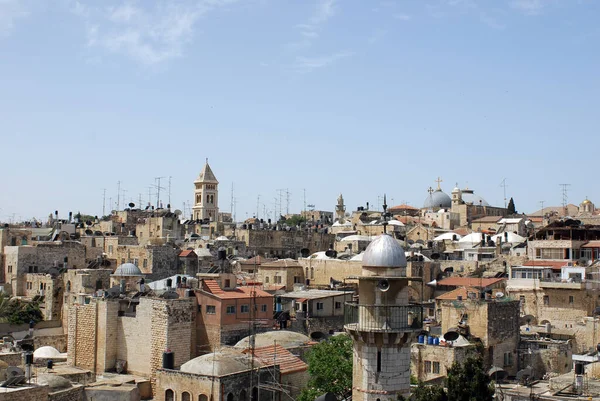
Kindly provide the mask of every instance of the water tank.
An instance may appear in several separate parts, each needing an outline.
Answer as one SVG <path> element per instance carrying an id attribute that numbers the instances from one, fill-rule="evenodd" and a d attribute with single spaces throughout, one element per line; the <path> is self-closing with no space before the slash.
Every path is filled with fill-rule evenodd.
<path id="1" fill-rule="evenodd" d="M 418 338 L 418 343 L 420 344 L 424 344 L 425 340 L 425 336 L 423 335 L 419 335 Z"/>
<path id="2" fill-rule="evenodd" d="M 546 333 L 551 333 L 551 327 L 552 329 L 551 322 L 550 324 L 549 322 L 545 324 Z"/>
<path id="3" fill-rule="evenodd" d="M 440 339 L 439 341 L 439 337 L 434 337 L 433 344 L 434 345 L 439 345 Z"/>
<path id="4" fill-rule="evenodd" d="M 48 370 L 52 370 L 53 368 L 53 362 L 52 360 L 48 360 L 47 363 L 47 368 Z"/>
<path id="5" fill-rule="evenodd" d="M 163 369 L 174 369 L 174 353 L 171 351 L 165 351 L 163 354 L 163 363 L 162 365 Z"/>
<path id="6" fill-rule="evenodd" d="M 584 365 L 583 363 L 576 363 L 575 366 L 575 374 L 578 375 L 583 375 L 585 370 Z"/>
<path id="7" fill-rule="evenodd" d="M 168 289 L 169 287 L 169 290 L 172 286 L 172 280 L 171 278 L 167 278 L 166 281 L 166 285 Z"/>
<path id="8" fill-rule="evenodd" d="M 429 345 L 433 345 L 433 343 L 434 337 L 432 336 L 428 336 L 427 340 L 427 344 Z"/>

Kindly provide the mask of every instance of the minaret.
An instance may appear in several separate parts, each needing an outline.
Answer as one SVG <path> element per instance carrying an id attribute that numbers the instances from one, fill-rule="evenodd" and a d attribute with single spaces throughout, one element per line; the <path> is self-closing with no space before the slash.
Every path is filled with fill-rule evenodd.
<path id="1" fill-rule="evenodd" d="M 218 182 L 208 163 L 208 158 L 196 181 L 194 183 L 195 187 L 194 196 L 193 219 L 200 220 L 209 219 L 209 221 L 217 221 L 218 217 Z"/>
<path id="2" fill-rule="evenodd" d="M 344 204 L 344 200 L 342 195 L 341 192 L 337 200 L 336 210 L 336 214 L 337 220 L 341 223 L 343 223 L 345 218 L 345 211 L 346 209 Z"/>
<path id="3" fill-rule="evenodd" d="M 423 314 L 421 305 L 409 305 L 409 281 L 405 274 L 407 264 L 404 250 L 397 241 L 387 234 L 383 234 L 372 241 L 363 254 L 362 274 L 359 278 L 359 303 L 346 303 L 345 320 L 345 330 L 353 337 L 353 386 L 352 397 L 353 401 L 395 401 L 399 395 L 408 396 L 410 391 L 410 348 L 414 335 L 422 329 Z"/>

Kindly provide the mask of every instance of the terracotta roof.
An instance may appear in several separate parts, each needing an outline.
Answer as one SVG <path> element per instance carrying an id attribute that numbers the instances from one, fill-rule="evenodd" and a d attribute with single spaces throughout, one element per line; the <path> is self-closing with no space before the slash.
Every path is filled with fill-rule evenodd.
<path id="1" fill-rule="evenodd" d="M 258 298 L 271 298 L 274 296 L 256 287 L 252 286 L 242 286 L 238 287 L 233 290 L 224 290 L 219 287 L 218 283 L 214 280 L 204 280 L 203 283 L 204 287 L 202 288 L 206 291 L 222 299 L 232 299 L 241 298 L 239 299 L 250 298 L 254 296 Z"/>
<path id="2" fill-rule="evenodd" d="M 476 288 L 488 287 L 505 280 L 505 278 L 487 278 L 465 277 L 449 277 L 439 281 L 437 284 L 440 286 L 469 287 L 478 287 Z"/>
<path id="3" fill-rule="evenodd" d="M 261 362 L 266 365 L 279 365 L 281 374 L 287 374 L 304 371 L 308 370 L 308 365 L 299 358 L 295 356 L 288 350 L 276 344 L 270 346 L 255 348 L 254 353 L 255 357 Z M 248 348 L 244 353 L 249 353 L 251 352 Z"/>
<path id="4" fill-rule="evenodd" d="M 466 228 L 458 228 L 452 231 L 453 232 L 457 234 L 462 236 L 466 236 L 466 235 L 470 234 L 470 230 Z"/>
<path id="5" fill-rule="evenodd" d="M 445 293 L 440 296 L 436 297 L 436 300 L 457 300 L 459 296 L 464 300 L 468 298 L 468 293 L 475 293 L 480 297 L 481 290 L 477 288 L 473 287 L 460 287 Z"/>
<path id="6" fill-rule="evenodd" d="M 590 241 L 582 246 L 582 248 L 600 248 L 600 241 L 596 240 L 597 241 Z"/>
<path id="7" fill-rule="evenodd" d="M 184 257 L 197 256 L 193 250 L 184 250 L 179 253 L 179 257 Z"/>
<path id="8" fill-rule="evenodd" d="M 402 205 L 393 206 L 388 209 L 388 210 L 392 211 L 393 210 L 419 210 L 418 208 L 405 204 L 400 204 Z"/>
<path id="9" fill-rule="evenodd" d="M 286 289 L 286 285 L 271 285 L 267 287 L 266 286 L 266 290 L 273 291 L 283 290 Z"/>

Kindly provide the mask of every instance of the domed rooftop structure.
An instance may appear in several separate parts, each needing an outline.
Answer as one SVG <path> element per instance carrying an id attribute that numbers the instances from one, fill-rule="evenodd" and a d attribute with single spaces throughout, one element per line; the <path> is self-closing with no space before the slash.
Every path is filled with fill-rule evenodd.
<path id="1" fill-rule="evenodd" d="M 128 276 L 142 276 L 144 275 L 141 271 L 135 264 L 131 263 L 124 263 L 117 267 L 117 268 L 113 274 L 113 276 L 119 276 L 123 277 Z"/>
<path id="2" fill-rule="evenodd" d="M 222 376 L 240 372 L 246 371 L 252 368 L 252 357 L 236 349 L 224 348 L 222 350 L 197 357 L 181 365 L 180 371 L 186 373 L 208 376 Z M 254 368 L 259 367 L 263 365 L 256 357 L 254 360 Z"/>
<path id="3" fill-rule="evenodd" d="M 471 189 L 463 189 L 462 192 L 462 201 L 467 204 L 471 204 L 477 206 L 490 206 L 490 204 L 484 199 L 480 196 L 473 193 L 475 192 Z"/>
<path id="4" fill-rule="evenodd" d="M 362 261 L 363 266 L 370 267 L 382 267 L 387 268 L 406 267 L 407 263 L 404 250 L 394 238 L 387 234 L 382 234 L 374 239 L 367 247 L 363 255 Z"/>
<path id="5" fill-rule="evenodd" d="M 61 356 L 61 354 L 56 348 L 49 346 L 42 346 L 34 351 L 33 355 L 34 359 L 39 359 L 37 358 L 45 359 L 49 359 L 59 357 Z"/>
<path id="6" fill-rule="evenodd" d="M 307 345 L 311 341 L 309 337 L 303 334 L 285 330 L 277 330 L 269 332 L 261 333 L 254 335 L 255 347 L 259 348 L 260 347 L 271 346 L 275 343 L 286 349 L 302 347 Z M 239 341 L 234 347 L 240 349 L 246 349 L 250 347 L 250 336 L 248 336 Z"/>
<path id="7" fill-rule="evenodd" d="M 438 188 L 438 189 L 431 193 L 425 200 L 423 206 L 424 209 L 443 208 L 449 208 L 452 206 L 452 202 L 450 196 Z"/>
<path id="8" fill-rule="evenodd" d="M 38 383 L 48 385 L 52 392 L 53 392 L 73 387 L 72 386 L 71 382 L 67 379 L 61 376 L 48 374 L 43 374 L 38 377 Z"/>

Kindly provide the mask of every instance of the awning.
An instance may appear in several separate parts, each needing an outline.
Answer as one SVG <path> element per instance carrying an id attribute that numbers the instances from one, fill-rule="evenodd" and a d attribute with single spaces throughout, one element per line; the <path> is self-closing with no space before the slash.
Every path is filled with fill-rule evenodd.
<path id="1" fill-rule="evenodd" d="M 302 303 L 307 301 L 309 299 L 305 298 L 298 298 L 300 299 L 296 299 L 296 302 Z"/>

